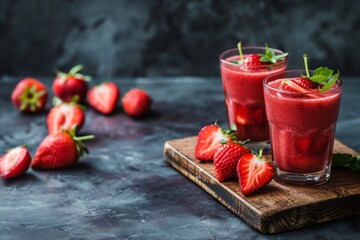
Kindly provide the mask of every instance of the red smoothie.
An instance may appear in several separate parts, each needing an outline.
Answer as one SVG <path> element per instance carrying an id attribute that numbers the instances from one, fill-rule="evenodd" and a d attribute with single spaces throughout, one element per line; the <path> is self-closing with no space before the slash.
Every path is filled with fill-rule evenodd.
<path id="1" fill-rule="evenodd" d="M 240 57 L 236 48 L 222 54 L 220 61 L 221 75 L 228 115 L 228 123 L 230 128 L 236 127 L 237 135 L 243 140 L 248 139 L 251 141 L 262 141 L 269 140 L 269 130 L 268 123 L 266 118 L 263 91 L 263 80 L 267 75 L 285 72 L 287 65 L 287 61 L 286 59 L 273 64 L 265 64 L 257 66 L 250 66 L 243 64 L 232 63 L 231 61 L 240 60 Z M 242 48 L 245 54 L 244 56 L 245 60 L 249 56 L 245 53 L 255 50 L 250 47 L 248 48 Z M 263 53 L 265 48 L 258 47 L 256 51 Z"/>
<path id="2" fill-rule="evenodd" d="M 292 78 L 274 80 L 276 79 L 267 78 L 264 83 L 264 88 L 266 111 L 270 127 L 270 133 L 273 159 L 277 168 L 281 171 L 293 173 L 311 173 L 321 171 L 330 171 L 330 164 L 332 156 L 336 122 L 338 118 L 341 95 L 341 81 L 337 80 L 330 90 L 321 92 L 318 88 L 309 90 L 305 93 L 295 92 L 290 92 L 283 90 L 279 90 L 284 81 L 290 81 Z"/>

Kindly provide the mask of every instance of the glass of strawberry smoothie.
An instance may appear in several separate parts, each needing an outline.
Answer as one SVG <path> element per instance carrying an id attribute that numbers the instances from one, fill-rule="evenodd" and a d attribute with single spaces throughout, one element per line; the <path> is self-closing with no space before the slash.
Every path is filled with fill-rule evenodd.
<path id="1" fill-rule="evenodd" d="M 335 130 L 338 117 L 342 88 L 342 83 L 338 78 L 335 83 L 329 90 L 321 91 L 317 88 L 311 89 L 307 89 L 305 83 L 300 87 L 293 82 L 291 83 L 295 90 L 285 89 L 282 85 L 290 82 L 295 79 L 305 75 L 305 71 L 299 70 L 294 70 L 279 74 L 272 75 L 264 79 L 264 93 L 267 117 L 269 122 L 272 153 L 275 166 L 275 177 L 279 182 L 301 185 L 316 185 L 325 183 L 330 178 L 330 172 L 333 149 Z"/>
<path id="2" fill-rule="evenodd" d="M 264 78 L 272 74 L 281 74 L 286 70 L 287 64 L 287 58 L 273 63 L 269 62 L 265 63 L 260 62 L 256 55 L 264 54 L 266 47 L 243 47 L 242 50 L 244 62 L 240 62 L 240 58 L 239 50 L 235 48 L 223 52 L 220 56 L 220 67 L 223 87 L 228 117 L 228 124 L 231 129 L 236 129 L 236 133 L 240 139 L 244 140 L 248 139 L 252 142 L 260 142 L 269 140 L 269 130 L 268 123 L 266 118 L 262 82 Z M 275 55 L 282 54 L 281 50 L 272 49 Z"/>

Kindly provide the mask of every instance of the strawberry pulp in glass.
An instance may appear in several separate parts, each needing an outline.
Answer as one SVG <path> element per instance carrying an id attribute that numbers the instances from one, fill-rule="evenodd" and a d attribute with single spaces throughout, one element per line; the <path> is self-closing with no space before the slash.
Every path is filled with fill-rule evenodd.
<path id="1" fill-rule="evenodd" d="M 330 90 L 324 91 L 317 89 L 308 90 L 304 92 L 291 92 L 279 89 L 281 84 L 292 79 L 305 75 L 305 71 L 295 71 L 285 71 L 286 76 L 282 75 L 274 75 L 270 76 L 264 80 L 264 93 L 267 117 L 269 121 L 272 155 L 275 165 L 275 178 L 281 182 L 303 185 L 311 185 L 324 183 L 329 180 L 336 124 L 338 118 L 342 88 L 342 83 L 339 79 Z"/>
<path id="2" fill-rule="evenodd" d="M 220 65 L 222 81 L 228 117 L 228 124 L 230 128 L 236 128 L 236 134 L 243 140 L 249 139 L 251 141 L 257 142 L 269 140 L 269 130 L 268 123 L 266 118 L 262 83 L 264 78 L 272 74 L 285 72 L 287 65 L 287 58 L 275 63 L 264 63 L 257 65 L 249 65 L 242 63 L 239 64 L 231 62 L 240 60 L 238 49 L 232 49 L 225 52 L 220 55 Z M 251 54 L 263 54 L 265 51 L 265 47 L 242 47 L 244 60 Z M 274 49 L 276 55 L 284 52 Z"/>

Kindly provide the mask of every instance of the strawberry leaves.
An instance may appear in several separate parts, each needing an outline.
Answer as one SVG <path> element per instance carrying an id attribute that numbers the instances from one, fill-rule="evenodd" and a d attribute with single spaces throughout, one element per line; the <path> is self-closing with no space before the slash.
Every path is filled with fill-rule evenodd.
<path id="1" fill-rule="evenodd" d="M 339 70 L 336 74 L 332 74 L 335 72 L 333 70 L 326 67 L 320 67 L 316 69 L 315 70 L 311 76 L 310 75 L 308 67 L 308 61 L 307 63 L 308 55 L 306 54 L 303 55 L 306 74 L 306 76 L 301 76 L 305 78 L 306 78 L 319 85 L 320 86 L 320 91 L 326 91 L 332 88 L 332 87 L 338 79 L 340 74 Z"/>
<path id="2" fill-rule="evenodd" d="M 265 44 L 266 48 L 265 47 L 265 52 L 264 54 L 260 54 L 260 61 L 263 62 L 269 62 L 274 64 L 275 62 L 284 60 L 288 53 L 284 53 L 276 55 L 275 52 L 276 51 L 272 48 L 269 48 L 267 44 Z"/>
<path id="3" fill-rule="evenodd" d="M 335 153 L 337 154 L 333 154 L 332 161 L 332 167 L 342 167 L 350 169 L 351 171 L 358 172 L 360 173 L 360 156 L 354 156 L 350 154 L 340 153 Z"/>

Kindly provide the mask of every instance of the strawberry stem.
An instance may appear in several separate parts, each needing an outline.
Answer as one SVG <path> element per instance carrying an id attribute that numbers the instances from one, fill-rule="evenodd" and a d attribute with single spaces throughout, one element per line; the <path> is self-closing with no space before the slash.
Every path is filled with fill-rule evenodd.
<path id="1" fill-rule="evenodd" d="M 93 135 L 87 135 L 85 136 L 74 137 L 73 136 L 74 140 L 79 141 L 90 140 L 95 138 L 95 136 Z"/>
<path id="2" fill-rule="evenodd" d="M 305 68 L 307 77 L 310 78 L 310 76 L 308 66 L 308 55 L 307 54 L 303 54 Z"/>
<path id="3" fill-rule="evenodd" d="M 259 151 L 258 157 L 261 158 L 263 154 L 264 149 L 262 147 Z"/>
<path id="4" fill-rule="evenodd" d="M 237 45 L 241 60 L 241 63 L 245 62 L 244 61 L 244 59 L 242 51 L 242 43 L 240 40 Z"/>
<path id="5" fill-rule="evenodd" d="M 73 76 L 74 75 L 79 72 L 79 71 L 83 69 L 83 65 L 81 64 L 74 66 L 69 72 L 68 74 Z"/>

